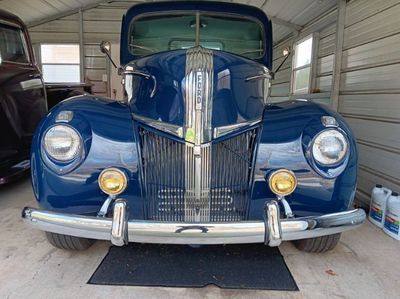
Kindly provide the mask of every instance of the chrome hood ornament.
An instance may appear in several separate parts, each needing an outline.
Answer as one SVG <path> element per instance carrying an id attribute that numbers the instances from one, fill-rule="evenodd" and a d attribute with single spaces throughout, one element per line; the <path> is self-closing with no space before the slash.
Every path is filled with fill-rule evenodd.
<path id="1" fill-rule="evenodd" d="M 186 74 L 183 80 L 183 84 L 184 92 L 183 92 L 185 104 L 185 118 L 184 137 L 186 141 L 198 145 L 211 141 L 212 137 L 212 126 L 211 122 L 212 112 L 213 86 L 213 51 L 199 46 L 187 50 L 186 60 Z"/>

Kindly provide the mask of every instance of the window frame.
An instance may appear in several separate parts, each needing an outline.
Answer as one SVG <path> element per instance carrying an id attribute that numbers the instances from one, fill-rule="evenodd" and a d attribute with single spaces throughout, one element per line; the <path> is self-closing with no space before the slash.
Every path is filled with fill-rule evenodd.
<path id="1" fill-rule="evenodd" d="M 49 84 L 57 84 L 62 83 L 77 84 L 82 82 L 82 78 L 81 67 L 82 69 L 81 53 L 82 49 L 79 43 L 72 43 L 65 42 L 61 43 L 53 42 L 45 42 L 43 43 L 39 43 L 38 45 L 39 53 L 40 69 L 43 76 L 43 79 L 44 83 Z M 43 45 L 47 45 L 60 46 L 65 45 L 72 46 L 70 45 L 78 46 L 79 52 L 79 63 L 43 63 L 42 56 L 42 47 Z M 78 71 L 79 80 L 75 82 L 76 81 L 55 82 L 47 81 L 46 82 L 44 78 L 43 65 L 61 66 L 65 66 L 76 65 L 79 67 L 79 73 Z"/>
<path id="2" fill-rule="evenodd" d="M 21 38 L 22 45 L 24 50 L 24 53 L 27 59 L 27 62 L 19 62 L 7 60 L 2 59 L 2 63 L 12 64 L 19 65 L 25 65 L 23 66 L 31 65 L 33 64 L 27 41 L 27 39 L 24 28 L 18 24 L 10 22 L 4 20 L 0 20 L 0 24 L 3 25 L 15 28 L 15 29 L 19 30 L 19 34 Z"/>
<path id="3" fill-rule="evenodd" d="M 261 45 L 263 50 L 257 58 L 248 58 L 247 56 L 239 55 L 241 56 L 256 61 L 261 59 L 265 56 L 267 52 L 267 48 L 266 33 L 263 23 L 258 19 L 252 16 L 245 16 L 235 13 L 223 13 L 211 11 L 203 10 L 173 10 L 166 12 L 149 12 L 140 14 L 134 17 L 130 20 L 128 29 L 127 40 L 128 50 L 129 54 L 137 58 L 144 57 L 148 55 L 137 55 L 131 51 L 130 42 L 132 26 L 133 23 L 143 18 L 158 16 L 165 16 L 176 15 L 191 14 L 196 17 L 196 26 L 198 26 L 198 20 L 202 15 L 213 16 L 227 16 L 233 18 L 245 20 L 250 20 L 256 23 L 261 29 L 262 41 Z M 199 31 L 196 31 L 195 39 L 196 38 L 195 44 L 198 43 Z M 228 53 L 233 53 L 231 52 L 225 51 Z M 156 52 L 151 54 L 158 53 Z"/>
<path id="4" fill-rule="evenodd" d="M 290 91 L 291 95 L 302 95 L 309 94 L 311 93 L 312 85 L 312 80 L 314 68 L 315 40 L 316 42 L 315 34 L 311 33 L 302 38 L 295 41 L 294 40 L 293 47 L 293 54 L 291 74 L 291 78 Z M 296 49 L 298 45 L 309 39 L 313 40 L 312 41 L 310 57 L 310 62 L 307 64 L 303 65 L 299 67 L 296 67 Z M 308 81 L 308 86 L 307 90 L 303 91 L 295 91 L 295 76 L 296 72 L 300 70 L 306 69 L 308 68 L 310 69 Z"/>

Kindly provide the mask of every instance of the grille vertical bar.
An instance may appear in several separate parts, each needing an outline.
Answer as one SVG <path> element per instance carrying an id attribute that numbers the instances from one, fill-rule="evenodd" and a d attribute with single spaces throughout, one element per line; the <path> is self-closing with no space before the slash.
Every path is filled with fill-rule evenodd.
<path id="1" fill-rule="evenodd" d="M 148 219 L 163 221 L 201 222 L 224 222 L 244 220 L 247 214 L 248 203 L 256 141 L 257 129 L 251 129 L 232 138 L 213 143 L 204 144 L 199 147 L 189 143 L 180 143 L 157 134 L 144 128 L 140 128 L 143 181 L 143 186 L 146 199 Z M 196 167 L 196 156 L 200 156 L 199 163 Z M 200 190 L 196 190 L 196 184 L 200 184 Z M 196 195 L 196 191 L 201 193 Z"/>

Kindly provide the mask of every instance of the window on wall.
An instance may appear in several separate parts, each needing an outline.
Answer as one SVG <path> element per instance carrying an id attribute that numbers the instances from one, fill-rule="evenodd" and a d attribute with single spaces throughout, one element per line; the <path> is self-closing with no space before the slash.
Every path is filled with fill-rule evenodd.
<path id="1" fill-rule="evenodd" d="M 42 69 L 44 81 L 50 83 L 77 83 L 81 81 L 80 74 L 80 50 L 78 44 L 41 44 L 40 51 Z"/>
<path id="2" fill-rule="evenodd" d="M 292 94 L 310 93 L 311 71 L 312 53 L 313 43 L 313 39 L 312 35 L 311 35 L 295 43 L 294 48 L 293 74 L 292 77 Z"/>

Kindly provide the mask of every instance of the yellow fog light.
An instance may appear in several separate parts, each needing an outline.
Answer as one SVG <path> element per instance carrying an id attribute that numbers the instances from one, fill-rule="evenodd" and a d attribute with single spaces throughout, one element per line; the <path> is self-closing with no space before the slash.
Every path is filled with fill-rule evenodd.
<path id="1" fill-rule="evenodd" d="M 285 169 L 282 169 L 275 171 L 270 175 L 269 180 L 269 186 L 272 192 L 273 192 L 278 196 L 286 196 L 292 193 L 296 188 L 297 184 L 297 180 L 294 173 L 291 171 Z"/>
<path id="2" fill-rule="evenodd" d="M 125 174 L 120 170 L 116 168 L 109 168 L 104 170 L 100 173 L 98 181 L 100 189 L 105 193 L 109 195 L 116 195 L 120 194 L 126 189 L 127 185 L 127 179 Z"/>

